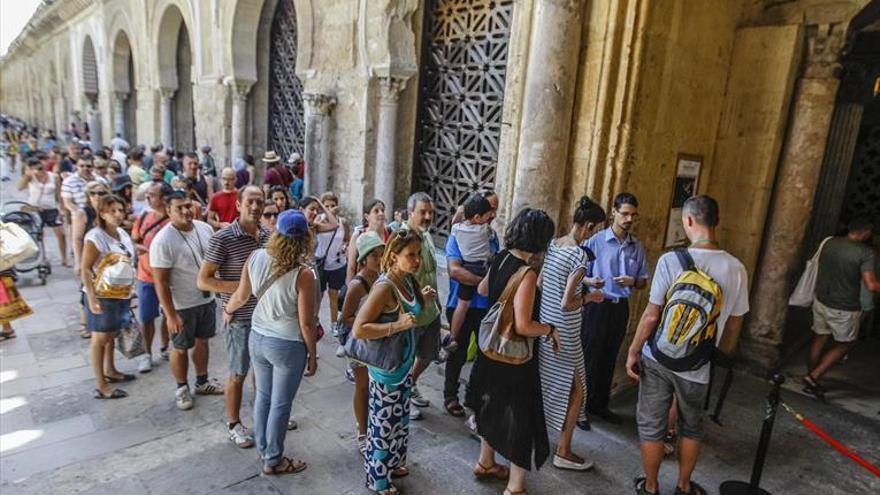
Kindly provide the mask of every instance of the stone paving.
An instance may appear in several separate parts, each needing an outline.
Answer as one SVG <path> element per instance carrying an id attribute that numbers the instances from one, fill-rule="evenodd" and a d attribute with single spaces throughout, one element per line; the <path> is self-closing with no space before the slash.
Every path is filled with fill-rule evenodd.
<path id="1" fill-rule="evenodd" d="M 242 494 L 366 494 L 363 471 L 354 444 L 354 422 L 350 407 L 352 387 L 344 378 L 344 361 L 335 357 L 331 336 L 319 344 L 320 361 L 318 375 L 304 380 L 293 409 L 300 428 L 287 436 L 287 451 L 308 460 L 309 468 L 301 474 L 271 478 L 260 475 L 256 451 L 237 449 L 225 435 L 222 397 L 196 397 L 193 411 L 178 411 L 173 402 L 174 385 L 167 363 L 160 360 L 151 373 L 138 375 L 138 379 L 125 387 L 131 397 L 117 401 L 98 401 L 90 398 L 94 383 L 88 361 L 88 343 L 78 337 L 77 284 L 70 269 L 61 269 L 57 262 L 48 286 L 32 285 L 24 275 L 20 286 L 36 314 L 14 324 L 19 338 L 0 343 L 0 492 L 11 494 Z M 410 476 L 397 483 L 408 494 L 500 494 L 504 485 L 476 483 L 469 474 L 480 448 L 460 420 L 443 413 L 440 407 L 442 383 L 441 368 L 433 365 L 424 375 L 420 389 L 433 401 L 422 421 L 412 423 L 410 442 Z M 818 440 L 785 413 L 779 413 L 762 485 L 772 493 L 879 493 L 880 481 Z M 575 450 L 596 462 L 596 469 L 587 473 L 562 472 L 549 465 L 529 477 L 532 494 L 595 493 L 631 493 L 632 478 L 641 472 L 634 418 L 634 393 L 623 393 L 612 405 L 626 420 L 618 427 L 596 421 L 592 432 L 576 432 Z M 769 384 L 749 375 L 737 374 L 723 417 L 724 427 L 707 423 L 707 442 L 694 477 L 712 492 L 726 479 L 748 479 Z M 876 395 L 860 399 L 861 406 L 852 411 L 840 402 L 821 404 L 785 389 L 783 398 L 871 461 L 880 463 L 880 401 Z M 218 333 L 211 346 L 211 375 L 223 380 L 226 367 L 222 334 Z M 855 352 L 850 359 L 876 379 L 878 361 L 875 353 Z M 676 479 L 673 461 L 663 467 L 662 493 L 671 493 Z M 250 426 L 252 389 L 247 386 L 243 416 Z M 116 356 L 121 371 L 134 372 L 135 363 Z M 4 201 L 15 197 L 5 183 L 0 191 Z M 49 233 L 49 252 L 54 256 L 54 241 Z"/>

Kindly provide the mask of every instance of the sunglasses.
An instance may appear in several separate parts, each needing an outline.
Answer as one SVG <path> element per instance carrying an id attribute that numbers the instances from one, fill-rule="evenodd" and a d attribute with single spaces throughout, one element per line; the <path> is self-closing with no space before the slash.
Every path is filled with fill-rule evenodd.
<path id="1" fill-rule="evenodd" d="M 89 192 L 89 195 L 92 196 L 104 196 L 108 194 L 106 191 L 92 191 L 94 192 Z"/>
<path id="2" fill-rule="evenodd" d="M 270 218 L 279 216 L 277 212 L 263 212 L 262 214 L 263 218 L 269 219 Z"/>

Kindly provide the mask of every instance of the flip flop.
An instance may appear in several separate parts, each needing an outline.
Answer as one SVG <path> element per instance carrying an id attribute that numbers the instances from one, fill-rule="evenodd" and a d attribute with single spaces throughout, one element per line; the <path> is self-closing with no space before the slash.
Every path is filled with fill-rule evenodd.
<path id="1" fill-rule="evenodd" d="M 675 495 L 706 495 L 707 493 L 703 487 L 697 483 L 693 481 L 690 482 L 691 487 L 690 491 L 686 492 L 676 486 Z"/>
<path id="2" fill-rule="evenodd" d="M 500 464 L 495 463 L 490 466 L 484 466 L 478 462 L 473 471 L 473 475 L 477 478 L 478 481 L 491 480 L 507 480 L 509 477 L 509 468 Z"/>
<path id="3" fill-rule="evenodd" d="M 128 393 L 123 390 L 119 389 L 114 389 L 110 395 L 104 395 L 99 389 L 95 389 L 93 394 L 93 398 L 102 400 L 107 399 L 119 399 L 123 398 L 128 397 Z"/>
<path id="4" fill-rule="evenodd" d="M 105 376 L 106 383 L 120 383 L 129 382 L 135 380 L 137 376 L 130 374 L 125 374 L 123 373 L 121 377 L 115 377 Z"/>
<path id="5" fill-rule="evenodd" d="M 410 473 L 407 467 L 402 467 L 392 470 L 391 474 L 391 478 L 403 478 L 409 475 Z"/>
<path id="6" fill-rule="evenodd" d="M 282 457 L 282 461 L 278 465 L 272 466 L 265 466 L 261 469 L 264 475 L 272 475 L 295 474 L 301 472 L 306 469 L 307 465 L 304 461 L 287 457 Z"/>
<path id="7" fill-rule="evenodd" d="M 634 485 L 637 495 L 659 495 L 659 490 L 656 492 L 651 492 L 647 490 L 646 485 L 646 477 L 639 477 L 634 479 Z"/>

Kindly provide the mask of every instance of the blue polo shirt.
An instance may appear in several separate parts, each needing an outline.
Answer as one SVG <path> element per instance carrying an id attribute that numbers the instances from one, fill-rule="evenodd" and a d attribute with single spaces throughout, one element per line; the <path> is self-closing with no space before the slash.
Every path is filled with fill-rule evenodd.
<path id="1" fill-rule="evenodd" d="M 582 244 L 587 247 L 595 254 L 596 258 L 591 265 L 590 276 L 602 278 L 605 282 L 603 289 L 606 299 L 629 298 L 632 292 L 632 287 L 625 287 L 614 283 L 613 278 L 624 275 L 630 276 L 636 279 L 645 279 L 649 278 L 646 254 L 642 242 L 632 234 L 628 234 L 623 242 L 619 241 L 613 231 L 611 226 L 594 235 Z"/>
<path id="2" fill-rule="evenodd" d="M 446 246 L 446 251 L 447 263 L 451 260 L 464 261 L 457 242 L 454 236 L 450 236 L 447 241 Z M 446 308 L 455 308 L 457 304 L 457 293 L 460 282 L 449 276 L 449 293 Z M 470 308 L 477 309 L 487 309 L 489 306 L 488 301 L 488 297 L 475 293 L 471 301 Z M 496 235 L 492 235 L 490 241 L 490 250 L 493 255 L 500 251 L 500 243 Z"/>

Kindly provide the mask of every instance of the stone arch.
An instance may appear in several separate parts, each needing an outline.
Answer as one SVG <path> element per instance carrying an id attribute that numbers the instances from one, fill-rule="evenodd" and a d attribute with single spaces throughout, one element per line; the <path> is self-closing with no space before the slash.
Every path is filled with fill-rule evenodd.
<path id="1" fill-rule="evenodd" d="M 114 131 L 131 143 L 137 143 L 136 123 L 137 93 L 137 81 L 135 72 L 134 55 L 130 38 L 125 30 L 119 29 L 113 39 L 112 46 L 112 83 L 114 94 L 112 106 L 114 114 Z"/>
<path id="2" fill-rule="evenodd" d="M 162 97 L 161 120 L 161 133 L 163 144 L 177 149 L 190 150 L 195 148 L 195 125 L 193 101 L 193 71 L 196 66 L 198 52 L 193 49 L 192 37 L 193 33 L 188 10 L 183 10 L 178 2 L 167 2 L 160 17 L 156 32 L 157 48 L 157 61 L 159 88 Z"/>
<path id="3" fill-rule="evenodd" d="M 233 76 L 237 80 L 253 82 L 258 79 L 259 71 L 258 62 L 259 48 L 267 43 L 272 16 L 278 4 L 278 0 L 238 0 L 235 7 L 234 15 L 227 18 L 227 26 L 228 40 L 226 57 Z M 312 0 L 292 0 L 296 13 L 298 36 L 296 66 L 298 75 L 303 79 L 311 76 L 313 36 L 313 15 Z M 265 21 L 268 13 L 269 24 Z"/>

